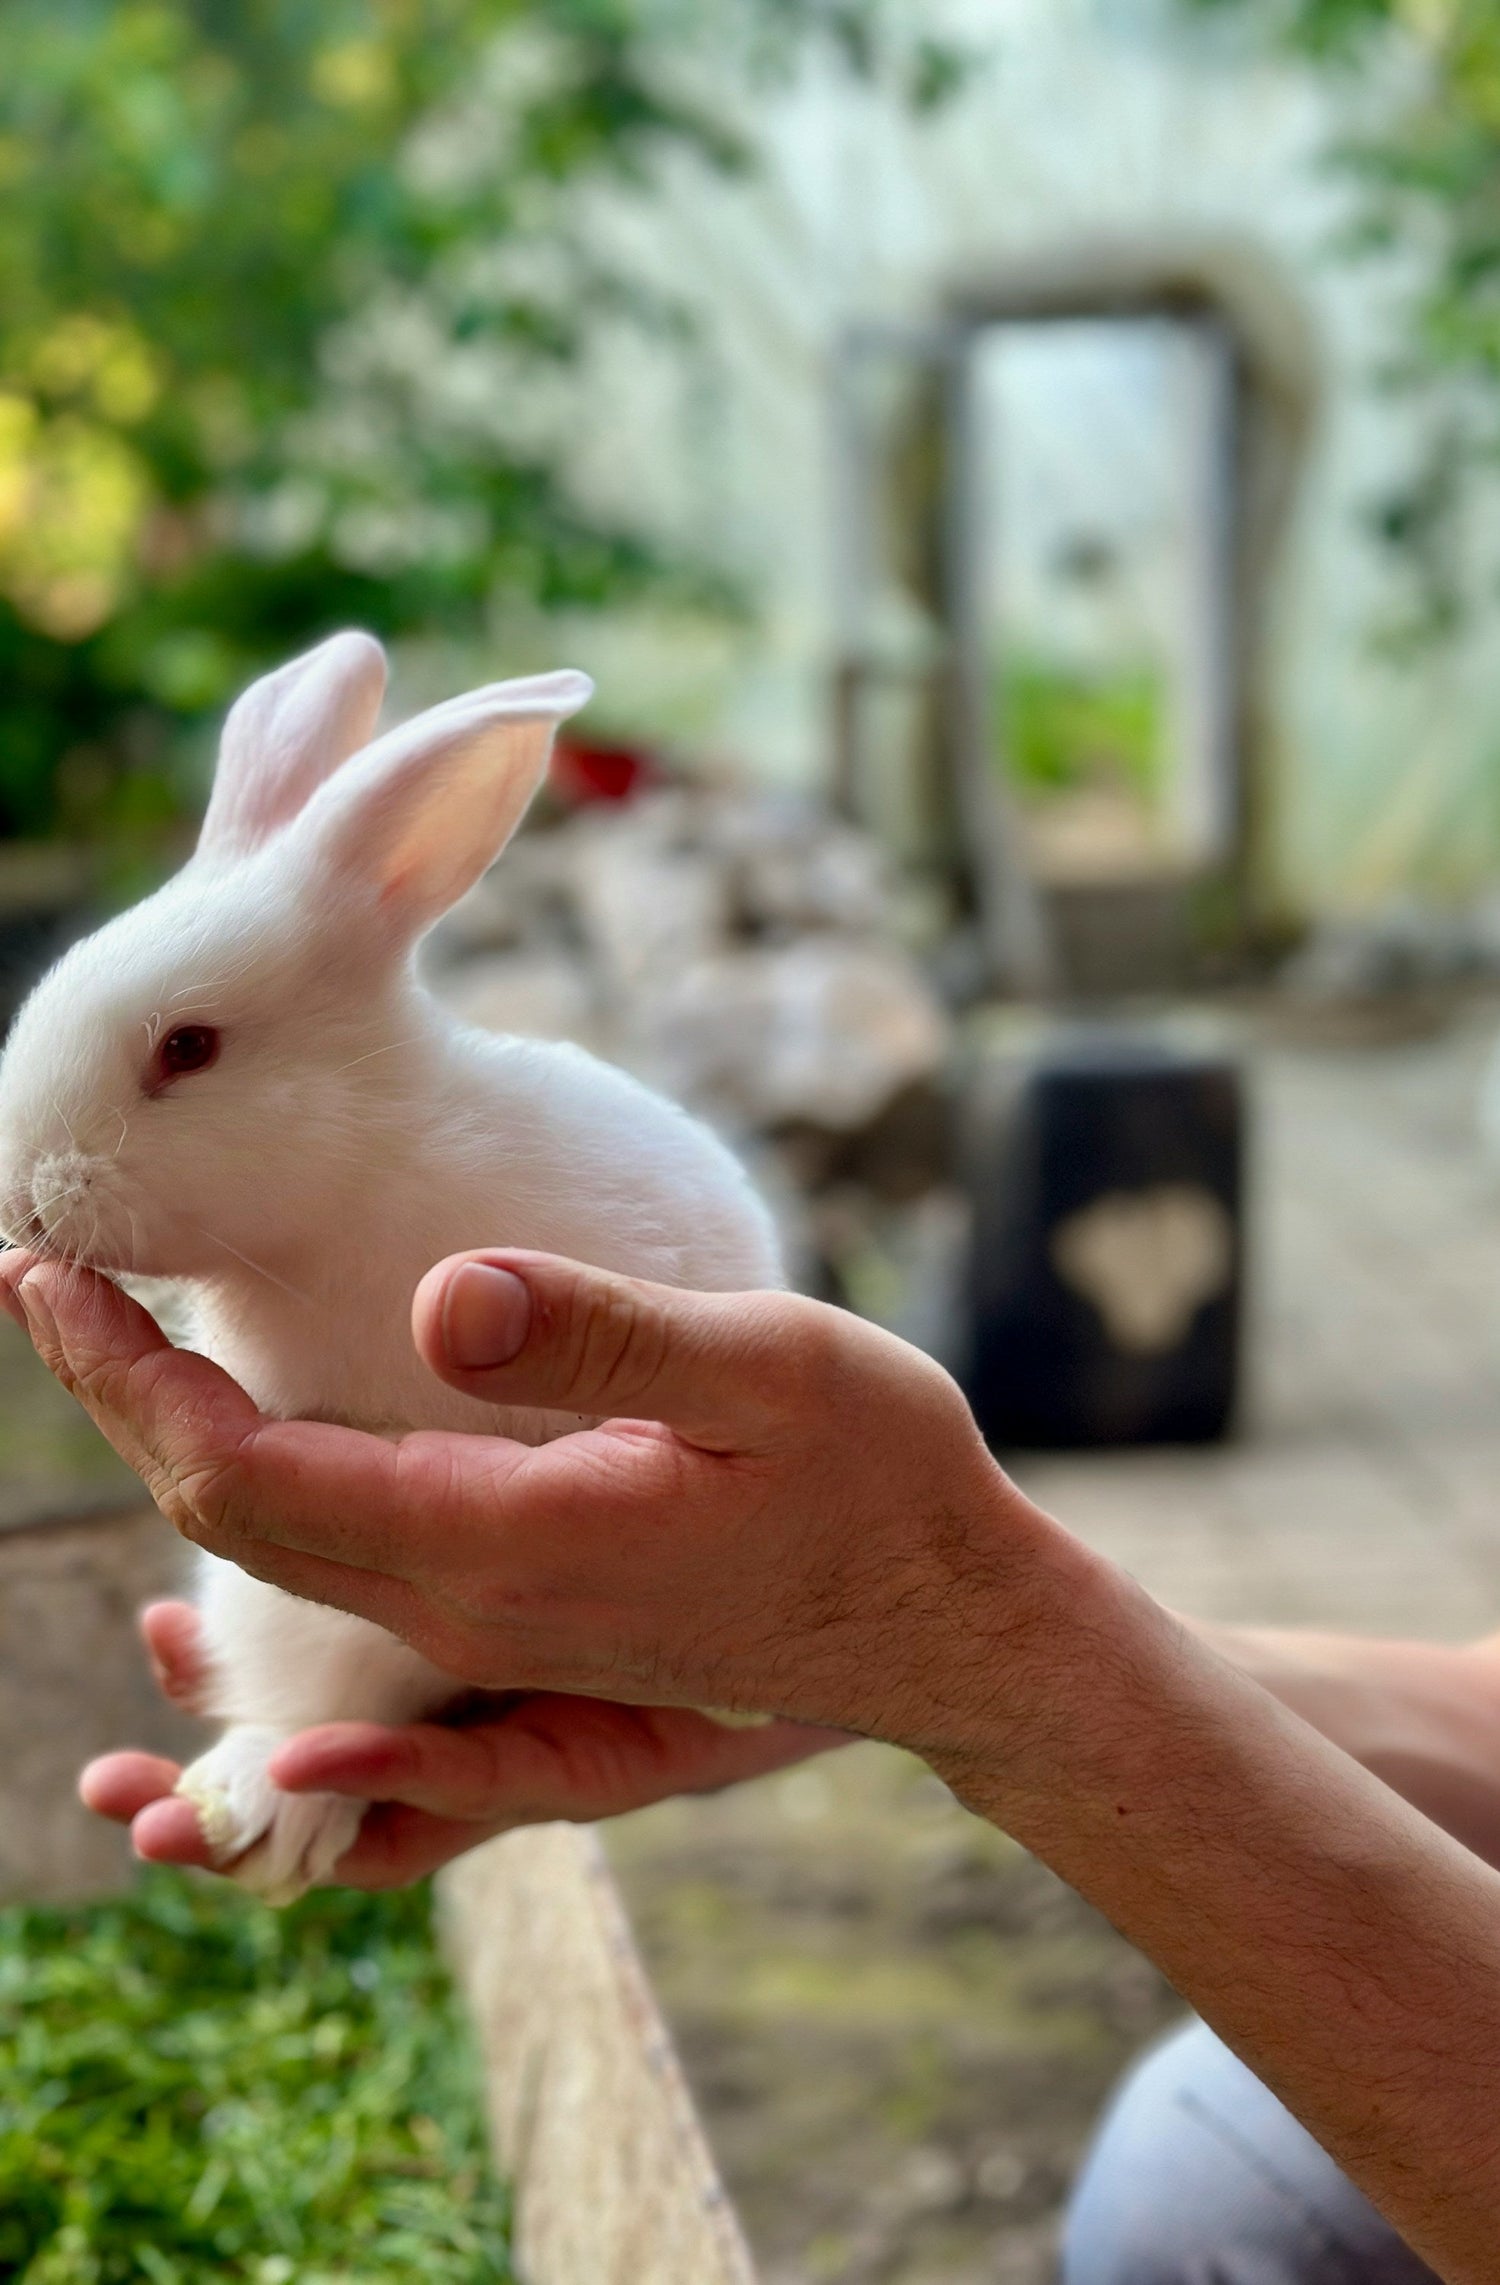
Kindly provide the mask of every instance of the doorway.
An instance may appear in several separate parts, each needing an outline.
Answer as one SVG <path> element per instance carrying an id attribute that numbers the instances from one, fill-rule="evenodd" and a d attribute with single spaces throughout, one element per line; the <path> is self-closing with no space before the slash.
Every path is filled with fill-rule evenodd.
<path id="1" fill-rule="evenodd" d="M 1231 850 L 1234 813 L 1228 675 L 1233 549 L 1233 357 L 1222 327 L 1199 319 L 1156 316 L 1003 322 L 976 331 L 970 344 L 973 587 L 989 754 L 1008 792 L 1030 874 L 1046 888 L 1183 877 L 1223 864 Z"/>
<path id="2" fill-rule="evenodd" d="M 838 374 L 840 639 L 836 686 L 836 793 L 900 858 L 922 926 L 967 940 L 975 988 L 1042 990 L 1179 983 L 1208 913 L 1220 945 L 1254 931 L 1256 837 L 1267 739 L 1262 698 L 1264 593 L 1310 413 L 1310 353 L 1297 314 L 1246 284 L 1246 266 L 1102 255 L 1054 265 L 974 296 L 933 327 L 861 326 L 845 340 Z"/>

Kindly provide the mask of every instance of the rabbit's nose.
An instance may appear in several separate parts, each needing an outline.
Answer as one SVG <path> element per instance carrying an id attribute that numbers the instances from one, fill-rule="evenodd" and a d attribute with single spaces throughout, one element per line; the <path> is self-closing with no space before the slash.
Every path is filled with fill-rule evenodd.
<path id="1" fill-rule="evenodd" d="M 79 1151 L 51 1153 L 33 1169 L 29 1198 L 24 1204 L 25 1226 L 22 1241 L 58 1257 L 104 1269 L 130 1267 L 129 1217 L 112 1191 L 110 1163 Z"/>
<path id="2" fill-rule="evenodd" d="M 36 1162 L 31 1184 L 30 1213 L 44 1235 L 51 1235 L 91 1186 L 90 1162 L 79 1153 L 52 1153 Z"/>

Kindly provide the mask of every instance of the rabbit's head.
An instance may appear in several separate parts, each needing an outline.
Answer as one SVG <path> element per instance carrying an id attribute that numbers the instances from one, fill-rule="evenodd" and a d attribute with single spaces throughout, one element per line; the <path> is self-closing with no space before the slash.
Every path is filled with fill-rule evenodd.
<path id="1" fill-rule="evenodd" d="M 444 704 L 371 741 L 384 689 L 385 657 L 371 637 L 346 632 L 253 686 L 231 709 L 198 850 L 171 883 L 67 952 L 21 1008 L 0 1061 L 0 1228 L 8 1238 L 113 1270 L 182 1277 L 213 1275 L 231 1256 L 257 1265 L 327 1229 L 344 1185 L 368 1175 L 401 1117 L 420 1123 L 423 1081 L 443 1020 L 411 983 L 413 946 L 498 854 L 543 776 L 556 725 L 588 699 L 590 682 L 573 672 L 490 686 Z"/>

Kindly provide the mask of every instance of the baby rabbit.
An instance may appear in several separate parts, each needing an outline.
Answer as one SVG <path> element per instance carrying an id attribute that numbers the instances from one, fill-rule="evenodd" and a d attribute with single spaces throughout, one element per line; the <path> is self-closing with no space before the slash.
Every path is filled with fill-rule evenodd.
<path id="1" fill-rule="evenodd" d="M 771 1220 L 727 1148 L 679 1109 L 576 1047 L 469 1031 L 448 1017 L 417 980 L 417 942 L 494 860 L 543 777 L 556 727 L 591 695 L 587 677 L 571 671 L 483 687 L 374 738 L 386 663 L 373 638 L 348 631 L 253 685 L 231 709 L 198 849 L 168 885 L 67 952 L 22 1007 L 0 1060 L 0 1227 L 11 1241 L 117 1274 L 177 1280 L 190 1307 L 195 1342 L 274 1416 L 329 1419 L 394 1437 L 414 1428 L 464 1430 L 542 1442 L 575 1424 L 551 1414 L 499 1409 L 446 1388 L 416 1358 L 408 1328 L 410 1299 L 423 1271 L 449 1253 L 492 1243 L 540 1249 L 661 1282 L 734 1290 L 782 1282 Z M 332 1796 L 283 1796 L 266 1776 L 269 1757 L 292 1731 L 339 1718 L 410 1721 L 454 1698 L 456 1683 L 370 1623 L 312 1605 L 205 1557 L 199 1600 L 212 1664 L 208 1708 L 227 1728 L 180 1780 L 220 1865 L 263 1898 L 284 1903 L 327 1876 L 355 1835 L 361 1806 Z"/>

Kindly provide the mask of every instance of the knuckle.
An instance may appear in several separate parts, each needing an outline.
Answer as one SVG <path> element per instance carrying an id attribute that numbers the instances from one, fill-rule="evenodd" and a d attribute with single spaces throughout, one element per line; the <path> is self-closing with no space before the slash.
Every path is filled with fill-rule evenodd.
<path id="1" fill-rule="evenodd" d="M 955 1435 L 977 1436 L 965 1397 L 950 1374 L 934 1359 L 887 1332 L 840 1309 L 800 1296 L 778 1296 L 776 1309 L 765 1319 L 764 1340 L 768 1377 L 780 1399 L 802 1415 L 859 1416 L 868 1431 L 873 1411 Z"/>
<path id="2" fill-rule="evenodd" d="M 390 1463 L 393 1473 L 393 1497 L 397 1507 L 417 1514 L 464 1519 L 471 1504 L 468 1470 L 459 1440 L 443 1435 L 417 1432 L 404 1437 L 390 1447 Z M 438 1537 L 429 1544 L 428 1562 L 441 1563 L 444 1553 L 444 1542 Z"/>
<path id="3" fill-rule="evenodd" d="M 527 1599 L 513 1583 L 478 1578 L 458 1583 L 444 1599 L 458 1625 L 486 1630 L 501 1630 L 518 1624 L 527 1605 Z"/>
<path id="4" fill-rule="evenodd" d="M 826 1410 L 848 1381 L 848 1345 L 853 1319 L 799 1296 L 778 1297 L 779 1307 L 767 1316 L 762 1343 L 766 1377 L 781 1396 L 793 1395 L 800 1406 Z"/>
<path id="5" fill-rule="evenodd" d="M 142 1465 L 143 1479 L 159 1512 L 172 1528 L 183 1538 L 193 1544 L 206 1544 L 206 1535 L 190 1501 L 185 1496 L 178 1482 L 169 1472 L 153 1463 Z"/>
<path id="6" fill-rule="evenodd" d="M 383 1780 L 398 1788 L 431 1789 L 434 1777 L 433 1735 L 426 1728 L 394 1727 L 388 1731 L 383 1742 L 384 1762 L 381 1774 Z"/>
<path id="7" fill-rule="evenodd" d="M 528 1821 L 538 1813 L 538 1803 L 517 1783 L 517 1760 L 514 1741 L 501 1724 L 473 1731 L 466 1740 L 466 1750 L 451 1787 L 452 1813 L 465 1818 L 491 1817 L 498 1809 Z"/>
<path id="8" fill-rule="evenodd" d="M 146 1452 L 136 1463 L 160 1512 L 182 1538 L 215 1552 L 233 1539 L 237 1560 L 243 1561 L 237 1537 L 245 1503 L 242 1458 L 237 1450 L 207 1452 L 175 1465 L 161 1454 Z"/>
<path id="9" fill-rule="evenodd" d="M 400 1629 L 409 1646 L 441 1672 L 461 1681 L 476 1684 L 484 1678 L 475 1674 L 477 1659 L 473 1633 L 462 1621 L 425 1604 Z"/>
<path id="10" fill-rule="evenodd" d="M 643 1392 L 651 1388 L 661 1372 L 669 1344 L 665 1312 L 655 1298 L 622 1281 L 610 1280 L 590 1295 L 584 1307 L 578 1311 L 571 1329 L 571 1383 L 584 1398 L 613 1391 L 612 1402 L 624 1391 Z"/>
<path id="11" fill-rule="evenodd" d="M 121 1411 L 126 1375 L 118 1361 L 108 1356 L 79 1359 L 71 1358 L 54 1336 L 39 1350 L 51 1371 L 91 1414 L 114 1415 Z"/>
<path id="12" fill-rule="evenodd" d="M 33 1268 L 20 1283 L 19 1291 L 34 1349 L 57 1379 L 91 1411 L 115 1409 L 129 1373 L 127 1363 L 112 1352 L 96 1309 L 74 1309 L 67 1318 L 67 1338 L 54 1311 L 49 1277 Z"/>
<path id="13" fill-rule="evenodd" d="M 176 1471 L 163 1470 L 174 1509 L 184 1519 L 177 1527 L 193 1540 L 215 1537 L 233 1524 L 238 1509 L 239 1473 L 237 1459 L 215 1454 Z"/>
<path id="14" fill-rule="evenodd" d="M 471 1573 L 443 1582 L 428 1580 L 425 1596 L 434 1624 L 465 1645 L 469 1664 L 481 1645 L 488 1660 L 514 1653 L 529 1639 L 545 1614 L 546 1604 L 529 1582 L 524 1583 L 511 1576 L 496 1577 Z"/>

